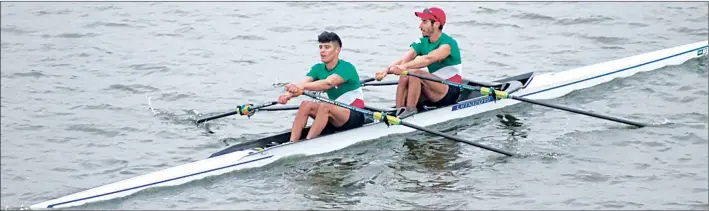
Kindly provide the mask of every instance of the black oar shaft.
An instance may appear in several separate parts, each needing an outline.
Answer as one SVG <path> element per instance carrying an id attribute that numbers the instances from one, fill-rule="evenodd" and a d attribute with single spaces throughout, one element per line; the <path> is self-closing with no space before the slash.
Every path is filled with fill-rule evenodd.
<path id="1" fill-rule="evenodd" d="M 228 116 L 234 115 L 240 113 L 237 111 L 233 111 L 231 112 L 225 113 L 218 115 L 201 119 L 197 120 L 196 123 L 198 124 L 215 119 L 216 119 Z"/>
<path id="2" fill-rule="evenodd" d="M 260 111 L 276 111 L 291 110 L 295 110 L 299 109 L 299 105 L 285 105 L 287 106 L 272 107 L 262 108 L 258 110 Z"/>
<path id="3" fill-rule="evenodd" d="M 377 82 L 365 83 L 361 84 L 364 86 L 382 86 L 397 85 L 398 83 L 398 81 L 388 81 L 386 82 Z"/>
<path id="4" fill-rule="evenodd" d="M 509 98 L 525 102 L 539 105 L 557 109 L 563 110 L 575 113 L 580 114 L 591 116 L 616 122 L 623 123 L 639 127 L 644 127 L 648 125 L 641 123 L 633 121 L 605 115 L 599 114 L 594 113 L 573 108 L 557 105 L 547 103 L 531 99 L 521 97 L 513 96 L 509 96 Z"/>
<path id="5" fill-rule="evenodd" d="M 586 115 L 594 117 L 617 122 L 631 125 L 639 127 L 644 127 L 648 125 L 630 120 L 621 119 L 621 118 L 603 115 L 581 110 L 563 106 L 551 104 L 543 102 L 522 97 L 514 96 L 506 93 L 504 98 L 513 99 L 525 102 L 544 106 L 548 107 L 567 111 L 579 114 Z M 404 74 L 420 78 L 422 79 L 434 81 L 453 86 L 474 91 L 479 91 L 482 90 L 478 87 L 474 87 L 463 84 L 460 84 L 440 79 L 425 76 L 407 72 Z"/>
<path id="6" fill-rule="evenodd" d="M 360 84 L 362 84 L 370 82 L 375 80 L 375 78 L 366 78 L 364 79 L 360 79 Z"/>
<path id="7" fill-rule="evenodd" d="M 445 80 L 434 78 L 417 74 L 411 73 L 405 72 L 407 73 L 402 73 L 406 75 L 412 76 L 423 79 L 437 82 L 449 85 L 458 87 L 463 89 L 467 89 L 473 91 L 480 91 L 480 88 L 478 87 L 468 86 L 470 85 L 456 83 Z"/>
<path id="8" fill-rule="evenodd" d="M 513 156 L 514 154 L 509 152 L 483 145 L 472 142 L 464 139 L 449 135 L 445 134 L 441 132 L 424 128 L 423 127 L 408 123 L 395 117 L 386 117 L 389 118 L 394 118 L 398 119 L 398 124 L 403 125 L 408 127 L 426 132 L 446 138 L 451 140 L 468 144 L 485 149 L 502 154 L 509 156 Z M 360 112 L 366 115 L 373 117 L 375 116 L 375 113 L 370 111 L 351 106 L 340 102 L 327 99 L 304 91 L 302 94 L 318 100 L 332 104 L 349 109 L 352 111 Z M 387 114 L 381 114 L 385 116 Z"/>
<path id="9" fill-rule="evenodd" d="M 454 136 L 448 135 L 438 131 L 428 129 L 402 121 L 401 125 L 407 126 L 418 130 L 426 132 L 443 137 L 448 139 L 467 144 L 488 150 L 509 156 L 515 155 L 509 152 L 498 149 L 484 145 L 483 145 L 473 142 L 460 138 Z"/>
<path id="10" fill-rule="evenodd" d="M 228 113 L 221 114 L 214 116 L 201 119 L 194 121 L 198 124 L 202 123 L 203 122 L 208 121 L 233 115 L 238 114 L 241 112 L 237 110 L 238 111 L 226 112 Z M 253 111 L 259 109 L 277 104 L 277 102 L 273 101 L 264 104 L 252 107 L 248 110 Z"/>

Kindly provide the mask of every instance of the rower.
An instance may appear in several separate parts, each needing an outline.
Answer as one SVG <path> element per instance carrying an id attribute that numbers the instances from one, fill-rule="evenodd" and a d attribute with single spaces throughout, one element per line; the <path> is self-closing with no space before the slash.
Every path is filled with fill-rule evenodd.
<path id="1" fill-rule="evenodd" d="M 285 86 L 287 93 L 280 95 L 278 99 L 278 103 L 285 104 L 290 99 L 299 95 L 303 90 L 316 91 L 326 91 L 328 98 L 360 108 L 364 108 L 365 104 L 360 82 L 359 75 L 355 67 L 351 63 L 339 58 L 339 54 L 341 51 L 342 43 L 340 37 L 335 33 L 325 31 L 318 36 L 321 63 L 314 64 L 310 70 L 302 80 L 297 84 L 290 83 Z M 356 128 L 364 124 L 364 115 L 359 112 L 352 112 L 348 109 L 327 103 L 321 103 L 310 101 L 302 101 L 300 105 L 293 123 L 291 131 L 290 142 L 296 142 L 301 138 L 302 132 L 310 116 L 315 119 L 305 139 L 311 139 L 317 137 L 324 131 L 334 132 Z"/>
<path id="2" fill-rule="evenodd" d="M 462 83 L 462 71 L 461 56 L 457 41 L 442 31 L 446 21 L 446 14 L 439 7 L 425 8 L 422 12 L 415 12 L 415 16 L 421 18 L 420 29 L 422 33 L 422 37 L 411 44 L 408 52 L 401 58 L 388 67 L 376 73 L 375 79 L 381 80 L 388 74 L 400 75 L 403 70 L 413 73 L 446 80 L 457 83 Z M 422 103 L 423 106 L 442 107 L 455 104 L 460 92 L 459 88 L 428 80 L 422 80 L 416 77 L 400 76 L 396 94 L 396 101 L 397 115 L 401 118 L 417 113 L 417 104 Z M 427 67 L 428 72 L 419 68 Z"/>

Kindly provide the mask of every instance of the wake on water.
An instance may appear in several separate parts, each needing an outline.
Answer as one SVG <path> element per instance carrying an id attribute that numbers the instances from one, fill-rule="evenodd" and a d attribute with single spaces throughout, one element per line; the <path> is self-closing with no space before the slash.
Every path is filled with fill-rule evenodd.
<path id="1" fill-rule="evenodd" d="M 174 113 L 165 111 L 161 111 L 153 107 L 152 101 L 150 96 L 146 96 L 148 103 L 148 109 L 152 112 L 154 116 L 158 117 L 159 119 L 169 121 L 176 124 L 189 125 L 195 125 L 199 128 L 204 129 L 206 133 L 212 134 L 214 133 L 210 128 L 211 124 L 207 122 L 198 125 L 195 121 L 200 118 L 204 116 L 203 114 L 194 109 L 190 109 L 184 110 L 186 115 L 181 115 Z"/>

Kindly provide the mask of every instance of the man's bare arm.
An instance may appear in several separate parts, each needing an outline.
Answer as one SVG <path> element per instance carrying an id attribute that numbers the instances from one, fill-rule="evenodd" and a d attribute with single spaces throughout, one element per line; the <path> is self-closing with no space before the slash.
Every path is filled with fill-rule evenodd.
<path id="1" fill-rule="evenodd" d="M 401 64 L 401 69 L 405 70 L 410 69 L 417 69 L 425 67 L 435 62 L 441 61 L 450 55 L 451 49 L 450 45 L 444 44 L 439 47 L 428 54 L 423 56 L 416 57 L 414 60 Z"/>

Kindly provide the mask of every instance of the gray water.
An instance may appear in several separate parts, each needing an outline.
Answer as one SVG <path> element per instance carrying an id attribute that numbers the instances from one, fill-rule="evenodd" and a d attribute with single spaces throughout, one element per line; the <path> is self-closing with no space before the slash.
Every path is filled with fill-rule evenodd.
<path id="1" fill-rule="evenodd" d="M 260 112 L 250 119 L 238 116 L 215 120 L 211 135 L 190 124 L 196 113 L 214 115 L 244 103 L 274 101 L 285 83 L 300 80 L 311 65 L 319 61 L 316 38 L 322 30 L 336 31 L 344 40 L 342 57 L 354 63 L 362 76 L 370 76 L 405 53 L 410 43 L 421 35 L 413 12 L 431 5 L 424 3 L 286 3 L 64 2 L 2 2 L 1 202 L 2 208 L 17 208 L 203 158 L 227 145 L 280 132 L 290 127 L 294 111 Z M 500 159 L 500 155 L 418 132 L 369 141 L 329 154 L 286 159 L 262 168 L 235 172 L 182 185 L 141 192 L 125 198 L 75 207 L 86 209 L 708 209 L 707 168 L 708 79 L 706 57 L 578 91 L 549 102 L 650 123 L 657 126 L 635 129 L 616 123 L 524 103 L 431 127 L 491 146 L 515 150 L 527 157 L 516 159 Z M 534 71 L 539 74 L 559 71 L 708 39 L 708 3 L 574 3 L 529 3 L 436 3 L 448 12 L 448 24 L 443 31 L 458 39 L 465 60 L 465 77 L 484 81 Z M 367 102 L 376 106 L 392 105 L 395 87 L 371 87 L 366 89 Z M 303 97 L 290 101 L 296 105 Z"/>

